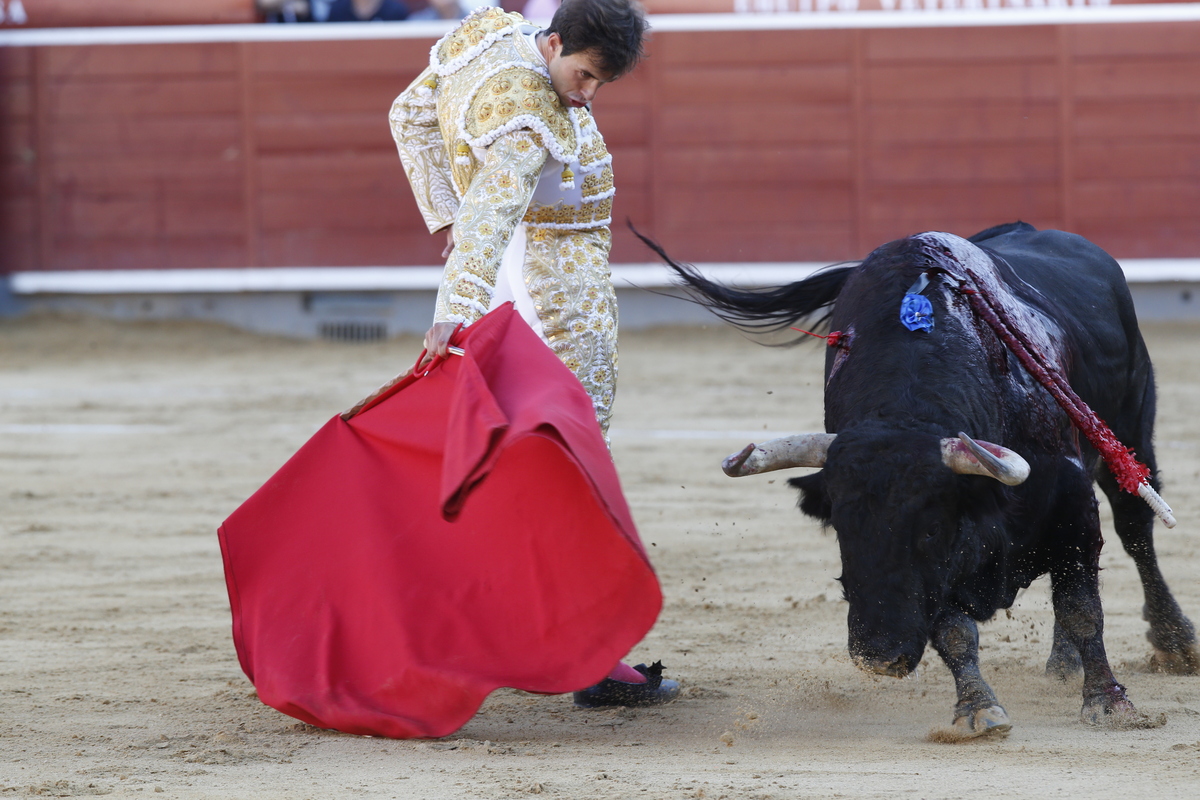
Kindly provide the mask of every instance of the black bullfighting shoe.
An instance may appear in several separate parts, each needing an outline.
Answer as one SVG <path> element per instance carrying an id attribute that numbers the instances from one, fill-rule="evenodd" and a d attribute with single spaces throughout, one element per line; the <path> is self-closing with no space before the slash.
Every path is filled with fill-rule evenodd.
<path id="1" fill-rule="evenodd" d="M 607 678 L 592 686 L 573 694 L 574 703 L 577 707 L 586 708 L 613 706 L 650 706 L 668 703 L 676 699 L 680 692 L 679 682 L 662 678 L 663 666 L 659 660 L 648 667 L 643 663 L 632 667 L 647 678 L 644 683 L 630 683 Z"/>

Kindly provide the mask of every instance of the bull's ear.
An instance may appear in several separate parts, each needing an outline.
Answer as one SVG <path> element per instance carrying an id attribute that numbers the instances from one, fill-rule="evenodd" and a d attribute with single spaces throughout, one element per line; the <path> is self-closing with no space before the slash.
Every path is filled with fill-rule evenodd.
<path id="1" fill-rule="evenodd" d="M 790 479 L 788 483 L 799 490 L 801 495 L 798 505 L 801 511 L 805 514 L 825 522 L 830 521 L 832 514 L 832 507 L 824 485 L 824 470 L 808 475 Z"/>

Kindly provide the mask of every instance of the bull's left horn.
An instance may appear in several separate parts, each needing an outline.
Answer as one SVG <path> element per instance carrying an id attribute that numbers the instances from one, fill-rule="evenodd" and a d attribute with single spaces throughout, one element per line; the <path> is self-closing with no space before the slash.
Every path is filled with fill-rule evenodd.
<path id="1" fill-rule="evenodd" d="M 793 467 L 823 467 L 829 447 L 837 434 L 819 433 L 805 433 L 774 439 L 761 444 L 750 444 L 741 451 L 726 458 L 722 464 L 723 471 L 731 477 L 739 477 Z"/>
<path id="2" fill-rule="evenodd" d="M 1019 485 L 1028 478 L 1030 470 L 1028 462 L 1017 453 L 1001 446 L 987 442 L 974 440 L 965 433 L 960 432 L 957 438 L 945 438 L 941 440 L 942 461 L 956 473 L 991 477 L 1009 486 Z"/>

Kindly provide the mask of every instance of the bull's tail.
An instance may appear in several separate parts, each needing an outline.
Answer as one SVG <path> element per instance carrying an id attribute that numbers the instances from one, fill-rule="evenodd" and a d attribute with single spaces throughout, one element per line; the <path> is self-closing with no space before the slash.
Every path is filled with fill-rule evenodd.
<path id="1" fill-rule="evenodd" d="M 857 264 L 831 266 L 803 280 L 781 286 L 756 290 L 736 289 L 708 280 L 693 266 L 676 262 L 657 244 L 630 226 L 634 233 L 677 274 L 680 286 L 686 289 L 690 300 L 706 307 L 720 318 L 740 328 L 757 333 L 781 330 L 807 319 L 812 327 L 820 326 L 830 314 L 832 307 L 846 280 Z"/>

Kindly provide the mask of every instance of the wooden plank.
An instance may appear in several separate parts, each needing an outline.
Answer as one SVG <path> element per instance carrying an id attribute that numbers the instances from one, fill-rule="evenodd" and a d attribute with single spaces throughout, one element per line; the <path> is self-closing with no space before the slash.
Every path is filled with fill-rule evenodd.
<path id="1" fill-rule="evenodd" d="M 1081 218 L 1116 218 L 1120 217 L 1161 219 L 1180 218 L 1190 219 L 1197 227 L 1197 212 L 1200 207 L 1200 173 L 1173 179 L 1145 180 L 1092 180 L 1078 181 L 1074 188 L 1078 213 Z"/>
<path id="2" fill-rule="evenodd" d="M 866 97 L 869 102 L 935 101 L 969 103 L 982 99 L 1049 100 L 1056 98 L 1060 90 L 1057 64 L 1020 62 L 990 62 L 957 64 L 953 66 L 897 65 L 870 68 L 866 72 Z"/>
<path id="3" fill-rule="evenodd" d="M 1140 138 L 1136 140 L 1084 140 L 1076 143 L 1076 176 L 1080 179 L 1108 178 L 1113 179 L 1166 178 L 1189 176 L 1194 180 L 1200 180 L 1200 137 L 1182 139 L 1160 139 Z"/>
<path id="4" fill-rule="evenodd" d="M 648 147 L 622 147 L 610 149 L 615 179 L 615 184 L 619 193 L 647 193 L 655 171 Z"/>
<path id="5" fill-rule="evenodd" d="M 136 237 L 97 238 L 93 237 L 80 238 L 68 237 L 55 240 L 55 260 L 47 269 L 64 270 L 113 269 L 165 269 L 236 268 L 245 266 L 244 241 L 240 238 L 205 236 L 196 238 Z"/>
<path id="6" fill-rule="evenodd" d="M 867 129 L 870 140 L 880 143 L 950 142 L 975 143 L 1056 140 L 1059 127 L 1059 110 L 1056 102 L 974 101 L 963 103 L 889 105 L 877 103 L 867 107 Z"/>
<path id="7" fill-rule="evenodd" d="M 277 193 L 296 191 L 327 192 L 335 186 L 339 193 L 369 194 L 373 196 L 390 196 L 410 193 L 402 165 L 396 153 L 381 151 L 357 154 L 274 154 L 262 156 L 259 160 L 259 186 L 262 191 Z"/>
<path id="8" fill-rule="evenodd" d="M 604 86 L 597 96 L 598 97 L 592 113 L 602 113 L 605 108 L 620 106 L 643 106 L 651 102 L 651 92 L 652 82 L 650 73 L 653 68 L 646 61 L 638 68 L 614 82 Z"/>
<path id="9" fill-rule="evenodd" d="M 851 134 L 850 107 L 841 104 L 772 106 L 730 104 L 715 116 L 712 106 L 668 106 L 659 111 L 658 135 L 667 148 L 682 144 L 703 144 L 721 146 L 734 144 L 817 143 L 845 142 Z"/>
<path id="10" fill-rule="evenodd" d="M 805 223 L 829 223 L 848 222 L 852 216 L 849 181 L 824 183 L 798 183 L 786 186 L 744 186 L 729 185 L 721 189 L 718 203 L 711 193 L 687 190 L 671 193 L 668 201 L 655 210 L 656 221 L 660 226 L 670 228 L 678 227 L 701 228 L 713 225 L 730 226 Z"/>
<path id="11" fill-rule="evenodd" d="M 745 225 L 737 228 L 708 226 L 683 227 L 659 226 L 654 237 L 675 258 L 688 262 L 819 261 L 830 263 L 854 257 L 850 226 L 845 222 L 816 224 L 795 221 L 776 225 Z M 654 260 L 653 255 L 643 249 L 629 254 L 628 259 L 635 262 Z"/>
<path id="12" fill-rule="evenodd" d="M 240 185 L 234 185 L 228 194 L 200 195 L 166 195 L 161 204 L 162 232 L 171 237 L 213 236 L 242 237 L 245 232 L 244 196 L 240 191 Z"/>
<path id="13" fill-rule="evenodd" d="M 655 35 L 650 47 L 649 63 L 670 70 L 684 64 L 708 65 L 727 64 L 741 65 L 756 64 L 777 64 L 790 65 L 815 62 L 845 62 L 850 58 L 852 43 L 851 32 L 836 30 L 761 31 L 692 32 L 666 32 Z M 693 91 L 700 93 L 706 90 L 698 85 Z"/>
<path id="14" fill-rule="evenodd" d="M 1026 62 L 1040 60 L 1053 64 L 1058 50 L 1057 34 L 1054 26 L 1026 26 L 1008 27 L 988 26 L 976 28 L 950 27 L 946 28 L 923 28 L 881 29 L 864 31 L 865 41 L 865 57 L 869 63 L 884 62 L 945 62 L 994 60 L 1007 61 L 1019 60 Z"/>
<path id="15" fill-rule="evenodd" d="M 1062 229 L 1062 223 L 1057 215 L 1035 216 L 1019 216 L 1014 213 L 998 215 L 976 215 L 965 203 L 957 214 L 935 213 L 915 214 L 903 219 L 891 219 L 869 220 L 864 223 L 864 231 L 869 243 L 861 253 L 856 254 L 856 258 L 865 257 L 870 250 L 888 242 L 926 231 L 938 231 L 951 233 L 966 238 L 995 225 L 1015 221 L 1019 218 L 1034 225 L 1040 229 Z"/>
<path id="16" fill-rule="evenodd" d="M 1115 98 L 1200 98 L 1200 51 L 1187 58 L 1157 58 L 1109 60 L 1104 62 L 1087 62 L 1075 65 L 1073 69 L 1074 92 L 1077 97 L 1109 101 Z"/>
<path id="17" fill-rule="evenodd" d="M 64 27 L 138 25 L 164 25 L 252 23 L 258 18 L 252 0 L 155 0 L 122 0 L 118 2 L 98 2 L 94 0 L 33 0 L 25 3 L 28 21 L 24 27 Z"/>
<path id="18" fill-rule="evenodd" d="M 18 160 L 0 161 L 0 198 L 26 198 L 36 195 L 38 186 L 38 174 L 35 163 L 31 160 Z"/>
<path id="19" fill-rule="evenodd" d="M 789 184 L 806 181 L 843 181 L 851 178 L 851 151 L 847 143 L 794 145 L 783 143 L 737 145 L 719 149 L 696 145 L 679 146 L 667 150 L 661 164 L 655 165 L 657 172 L 665 183 L 672 185 L 769 184 Z"/>
<path id="20" fill-rule="evenodd" d="M 56 159 L 110 159 L 120 156 L 136 159 L 156 160 L 167 170 L 174 159 L 193 160 L 199 159 L 232 160 L 243 157 L 240 125 L 235 117 L 213 117 L 196 119 L 151 117 L 133 120 L 94 119 L 84 124 L 67 123 L 55 125 L 43 143 Z"/>
<path id="21" fill-rule="evenodd" d="M 1053 182 L 1057 179 L 1061 165 L 1057 143 L 1049 140 L 1024 144 L 991 144 L 971 142 L 946 143 L 933 145 L 915 144 L 875 144 L 867 149 L 864 159 L 867 179 L 873 183 L 893 182 L 926 183 L 993 181 L 1028 181 Z"/>
<path id="22" fill-rule="evenodd" d="M 33 114 L 33 88 L 28 80 L 20 79 L 4 79 L 0 86 L 0 121 L 6 124 L 16 120 L 28 120 Z"/>
<path id="23" fill-rule="evenodd" d="M 1137 218 L 1112 217 L 1108 218 L 1080 218 L 1076 225 L 1076 232 L 1094 242 L 1116 258 L 1194 258 L 1196 253 L 1200 251 L 1200 234 L 1193 220 L 1174 218 L 1161 220 Z"/>
<path id="24" fill-rule="evenodd" d="M 244 217 L 240 187 L 235 185 L 228 193 L 207 195 L 173 193 L 134 195 L 94 195 L 70 192 L 57 194 L 54 204 L 62 222 L 58 235 L 67 239 L 141 237 L 147 238 L 217 236 L 233 237 L 243 235 Z"/>
<path id="25" fill-rule="evenodd" d="M 256 80 L 286 76 L 304 80 L 334 76 L 343 81 L 353 81 L 359 76 L 387 76 L 395 82 L 397 94 L 429 64 L 430 50 L 437 38 L 417 39 L 331 41 L 248 42 L 248 68 Z"/>
<path id="26" fill-rule="evenodd" d="M 36 231 L 37 221 L 38 198 L 35 191 L 25 191 L 18 194 L 9 192 L 6 183 L 0 181 L 0 186 L 6 190 L 0 196 L 0 273 L 14 271 L 32 270 L 37 268 L 37 237 L 31 233 Z"/>
<path id="27" fill-rule="evenodd" d="M 1200 98 L 1158 98 L 1146 100 L 1119 99 L 1110 101 L 1077 100 L 1072 133 L 1078 138 L 1157 138 L 1174 136 L 1194 138 L 1200 130 Z"/>
<path id="28" fill-rule="evenodd" d="M 388 113 L 394 100 L 406 85 L 391 75 L 359 75 L 350 80 L 342 76 L 314 77 L 272 77 L 259 79 L 253 83 L 251 90 L 253 106 L 256 114 L 289 114 L 376 113 L 386 128 Z"/>
<path id="29" fill-rule="evenodd" d="M 1172 22 L 1168 23 L 1153 23 L 1086 25 L 1078 26 L 1072 53 L 1077 57 L 1090 57 L 1106 61 L 1127 56 L 1148 56 L 1157 57 L 1177 55 L 1194 56 L 1200 52 L 1200 22 Z"/>
<path id="30" fill-rule="evenodd" d="M 395 152 L 395 145 L 390 132 L 386 109 L 379 113 L 308 115 L 263 114 L 254 118 L 254 128 L 260 155 L 319 151 L 356 152 L 375 150 Z"/>
<path id="31" fill-rule="evenodd" d="M 56 196 L 53 204 L 56 215 L 56 238 L 126 237 L 155 238 L 162 228 L 160 206 L 153 197 L 139 196 L 98 197 L 85 195 Z"/>
<path id="32" fill-rule="evenodd" d="M 86 158 L 57 159 L 51 179 L 57 193 L 67 191 L 97 195 L 138 195 L 150 192 L 179 195 L 220 193 L 241 182 L 244 166 L 240 159 L 215 159 L 189 158 L 167 159 L 152 156 L 139 155 L 109 157 L 104 159 Z"/>
<path id="33" fill-rule="evenodd" d="M 261 191 L 258 202 L 260 223 L 264 232 L 276 232 L 292 229 L 359 231 L 426 230 L 409 192 L 385 197 L 336 192 L 325 189 L 312 192 L 303 191 L 277 192 Z"/>
<path id="34" fill-rule="evenodd" d="M 850 95 L 849 66 L 844 64 L 781 65 L 777 64 L 747 64 L 749 65 L 701 66 L 682 65 L 663 74 L 660 85 L 665 102 L 693 105 L 708 104 L 725 107 L 732 103 L 760 103 L 766 105 L 778 103 L 829 103 L 846 102 Z M 702 92 L 695 91 L 695 87 L 705 87 Z"/>
<path id="35" fill-rule="evenodd" d="M 0 160 L 33 162 L 36 158 L 35 139 L 35 124 L 32 120 L 4 119 L 0 127 Z"/>
<path id="36" fill-rule="evenodd" d="M 15 46 L 13 47 L 0 47 L 0 80 L 6 81 L 32 80 L 34 68 L 33 63 L 34 48 L 28 47 Z"/>
<path id="37" fill-rule="evenodd" d="M 998 220 L 988 225 L 1015 219 L 1059 218 L 1059 186 L 1055 183 L 1018 183 L 979 182 L 974 184 L 912 185 L 872 185 L 867 187 L 867 220 L 871 222 L 891 221 L 903 223 L 911 227 L 931 225 L 938 229 L 939 221 L 965 218 Z"/>
<path id="38" fill-rule="evenodd" d="M 237 72 L 236 43 L 174 43 L 170 44 L 63 46 L 49 47 L 47 63 L 50 76 L 56 80 L 70 80 L 104 78 L 154 79 L 166 76 L 202 76 L 206 78 L 223 75 L 232 77 Z"/>
<path id="39" fill-rule="evenodd" d="M 606 108 L 596 115 L 596 123 L 609 149 L 633 146 L 638 147 L 646 147 L 652 132 L 652 119 L 653 111 L 650 107 L 622 106 L 613 108 Z"/>
<path id="40" fill-rule="evenodd" d="M 287 230 L 263 233 L 261 242 L 264 266 L 400 266 L 441 265 L 446 260 L 439 256 L 446 243 L 443 234 L 432 235 L 423 230 L 408 232 Z"/>
<path id="41" fill-rule="evenodd" d="M 238 82 L 231 78 L 156 79 L 148 77 L 143 79 L 118 79 L 97 81 L 52 82 L 49 87 L 50 114 L 56 119 L 151 117 L 151 116 L 194 117 L 237 115 L 239 108 Z"/>

